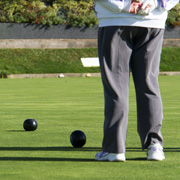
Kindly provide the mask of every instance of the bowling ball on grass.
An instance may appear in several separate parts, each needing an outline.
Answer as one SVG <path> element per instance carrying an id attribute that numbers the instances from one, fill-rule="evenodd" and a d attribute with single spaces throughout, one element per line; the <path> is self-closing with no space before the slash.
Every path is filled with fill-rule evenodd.
<path id="1" fill-rule="evenodd" d="M 76 130 L 72 132 L 70 136 L 70 141 L 73 147 L 83 147 L 85 145 L 86 141 L 86 136 L 84 132 L 80 130 Z"/>
<path id="2" fill-rule="evenodd" d="M 35 131 L 36 130 L 38 125 L 36 120 L 34 119 L 26 119 L 23 124 L 24 129 L 27 131 Z"/>

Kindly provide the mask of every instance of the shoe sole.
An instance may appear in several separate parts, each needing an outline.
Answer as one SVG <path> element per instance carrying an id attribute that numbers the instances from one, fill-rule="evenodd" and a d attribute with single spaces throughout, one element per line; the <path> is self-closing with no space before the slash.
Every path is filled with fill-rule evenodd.
<path id="1" fill-rule="evenodd" d="M 147 157 L 147 160 L 150 161 L 161 161 L 165 159 L 165 157 L 160 158 L 157 156 L 150 156 L 152 157 Z"/>
<path id="2" fill-rule="evenodd" d="M 120 158 L 114 157 L 115 158 L 111 157 L 107 157 L 107 156 L 103 158 L 96 158 L 98 159 L 95 158 L 96 161 L 103 161 L 116 162 L 125 162 L 125 157 L 118 157 Z"/>
<path id="3" fill-rule="evenodd" d="M 107 159 L 102 160 L 101 158 L 101 160 L 97 159 L 94 160 L 98 161 L 111 162 L 125 162 L 125 160 L 121 160 L 117 159 L 113 160 Z"/>
<path id="4" fill-rule="evenodd" d="M 107 160 L 110 162 L 125 162 L 125 160 Z"/>

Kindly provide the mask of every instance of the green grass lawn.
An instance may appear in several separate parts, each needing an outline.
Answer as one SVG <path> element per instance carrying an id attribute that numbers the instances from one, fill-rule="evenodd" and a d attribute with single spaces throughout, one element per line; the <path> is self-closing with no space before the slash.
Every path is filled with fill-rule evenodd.
<path id="1" fill-rule="evenodd" d="M 127 139 L 127 150 L 126 155 L 127 161 L 123 163 L 116 162 L 112 163 L 108 162 L 98 162 L 94 161 L 94 157 L 97 152 L 101 150 L 101 144 L 103 132 L 103 93 L 101 81 L 100 77 L 88 78 L 74 78 L 20 79 L 0 79 L 0 149 L 0 180 L 7 180 L 77 180 L 112 180 L 116 179 L 129 180 L 135 179 L 140 180 L 153 180 L 151 179 L 163 180 L 167 179 L 172 180 L 179 180 L 180 164 L 180 136 L 179 132 L 180 126 L 180 82 L 180 76 L 160 76 L 159 79 L 164 107 L 164 121 L 162 131 L 164 138 L 164 148 L 166 159 L 161 162 L 150 162 L 146 160 L 146 153 L 140 149 L 140 142 L 136 128 L 136 108 L 134 88 L 132 78 L 130 82 L 130 104 L 129 123 Z M 85 132 L 87 139 L 86 145 L 82 148 L 73 148 L 70 143 L 70 133 L 77 129 L 83 130 Z M 38 124 L 38 129 L 33 132 L 27 132 L 23 130 L 23 121 L 28 118 L 33 118 L 37 120 Z"/>
<path id="2" fill-rule="evenodd" d="M 32 74 L 55 73 L 93 73 L 100 72 L 100 67 L 83 67 L 83 64 L 81 62 L 81 58 L 94 57 L 98 57 L 98 48 L 70 48 L 68 49 L 0 49 L 0 78 L 2 74 Z M 180 47 L 163 47 L 161 57 L 160 71 L 180 71 Z"/>

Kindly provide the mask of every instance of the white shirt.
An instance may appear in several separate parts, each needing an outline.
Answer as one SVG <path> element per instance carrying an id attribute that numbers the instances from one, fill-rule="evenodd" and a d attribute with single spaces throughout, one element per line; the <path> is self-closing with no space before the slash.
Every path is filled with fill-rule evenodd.
<path id="1" fill-rule="evenodd" d="M 150 14 L 146 15 L 140 15 L 129 13 L 130 6 L 131 2 L 131 0 L 95 0 L 95 10 L 97 17 L 99 21 L 99 27 L 112 26 L 134 26 L 143 27 L 158 28 L 162 28 L 164 29 L 168 14 L 168 10 L 172 9 L 178 2 L 179 4 L 179 0 L 155 0 L 157 4 L 157 8 L 154 9 Z M 142 4 L 144 0 L 141 0 Z"/>

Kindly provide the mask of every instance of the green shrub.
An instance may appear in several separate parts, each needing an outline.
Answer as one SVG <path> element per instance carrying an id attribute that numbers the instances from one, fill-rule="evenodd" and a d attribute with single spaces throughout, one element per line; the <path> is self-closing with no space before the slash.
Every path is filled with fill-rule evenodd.
<path id="1" fill-rule="evenodd" d="M 0 68 L 0 78 L 4 79 L 2 78 L 7 78 L 7 75 L 10 73 L 6 70 L 1 70 Z"/>
<path id="2" fill-rule="evenodd" d="M 71 26 L 87 27 L 91 27 L 97 25 L 98 23 L 96 16 L 94 12 L 94 0 L 0 0 L 0 22 L 5 23 L 27 23 L 47 25 L 51 26 L 58 24 L 65 24 Z M 180 25 L 180 3 L 170 11 L 166 24 L 175 26 Z"/>
<path id="3" fill-rule="evenodd" d="M 85 1 L 87 0 L 81 1 L 73 0 L 69 1 L 65 0 L 28 0 L 30 1 L 22 0 L 18 0 L 20 1 L 14 0 L 0 0 L 0 22 L 19 23 L 27 23 L 47 25 L 60 24 L 64 24 L 72 26 L 91 27 L 97 24 L 97 20 L 95 15 L 94 12 L 94 4 L 93 0 Z"/>
<path id="4" fill-rule="evenodd" d="M 166 25 L 173 25 L 174 27 L 179 26 L 180 26 L 180 3 L 178 3 L 173 9 L 169 11 L 168 18 L 166 23 L 168 24 Z"/>
<path id="5" fill-rule="evenodd" d="M 87 26 L 91 27 L 97 24 L 97 20 L 94 11 L 94 4 L 92 0 L 86 1 L 65 1 L 59 0 L 59 10 L 61 13 L 65 15 L 67 21 L 70 26 L 78 26 L 83 27 Z M 58 3 L 58 0 L 57 1 Z"/>

